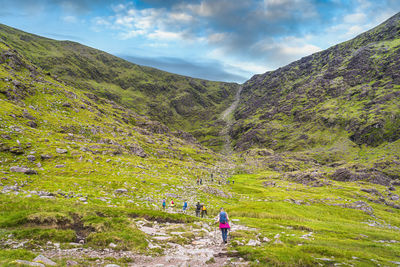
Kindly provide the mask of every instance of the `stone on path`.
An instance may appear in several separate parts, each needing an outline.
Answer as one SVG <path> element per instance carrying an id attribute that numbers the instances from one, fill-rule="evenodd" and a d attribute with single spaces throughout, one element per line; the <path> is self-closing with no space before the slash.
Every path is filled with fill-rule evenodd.
<path id="1" fill-rule="evenodd" d="M 121 267 L 119 265 L 113 264 L 108 264 L 103 267 Z"/>
<path id="2" fill-rule="evenodd" d="M 36 262 L 51 266 L 56 266 L 57 264 L 51 260 L 46 257 L 42 255 L 37 256 L 33 261 Z"/>

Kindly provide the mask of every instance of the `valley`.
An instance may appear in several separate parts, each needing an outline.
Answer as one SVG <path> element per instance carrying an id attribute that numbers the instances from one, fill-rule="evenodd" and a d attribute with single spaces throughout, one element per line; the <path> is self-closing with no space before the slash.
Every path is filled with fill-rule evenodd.
<path id="1" fill-rule="evenodd" d="M 397 14 L 381 25 L 349 41 L 304 58 L 272 72 L 256 75 L 242 85 L 189 78 L 133 64 L 108 54 L 76 43 L 55 41 L 0 25 L 0 266 L 275 266 L 400 266 L 400 143 L 399 135 L 400 89 L 399 71 L 400 57 L 400 15 Z M 232 228 L 227 245 L 223 244 L 215 218 L 221 206 L 228 212 Z M 204 218 L 194 216 L 197 201 L 206 206 L 208 215 Z M 175 207 L 161 208 L 162 199 L 175 202 Z M 185 200 L 188 204 L 188 212 L 181 211 Z"/>

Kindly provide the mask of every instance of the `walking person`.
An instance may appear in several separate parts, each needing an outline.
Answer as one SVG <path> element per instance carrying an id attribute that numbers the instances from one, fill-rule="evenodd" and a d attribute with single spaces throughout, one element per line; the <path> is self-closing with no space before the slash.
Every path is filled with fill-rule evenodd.
<path id="1" fill-rule="evenodd" d="M 228 214 L 225 212 L 223 208 L 220 208 L 220 211 L 218 217 L 219 226 L 220 230 L 221 230 L 223 243 L 227 243 L 228 230 L 230 229 L 229 220 Z"/>
<path id="2" fill-rule="evenodd" d="M 207 215 L 207 210 L 205 205 L 202 205 L 201 212 L 201 216 L 203 219 L 204 215 Z"/>
<path id="3" fill-rule="evenodd" d="M 186 210 L 188 205 L 186 200 L 185 200 L 183 206 L 182 210 L 183 208 L 183 213 L 186 213 Z"/>
<path id="4" fill-rule="evenodd" d="M 202 178 L 200 178 L 200 185 L 202 185 Z"/>
<path id="5" fill-rule="evenodd" d="M 170 204 L 171 210 L 174 210 L 175 204 L 172 198 Z"/>
<path id="6" fill-rule="evenodd" d="M 162 207 L 164 211 L 166 208 L 166 199 L 163 199 L 162 203 Z"/>
<path id="7" fill-rule="evenodd" d="M 202 207 L 200 203 L 198 202 L 196 205 L 196 217 L 199 217 L 200 215 L 201 209 Z"/>

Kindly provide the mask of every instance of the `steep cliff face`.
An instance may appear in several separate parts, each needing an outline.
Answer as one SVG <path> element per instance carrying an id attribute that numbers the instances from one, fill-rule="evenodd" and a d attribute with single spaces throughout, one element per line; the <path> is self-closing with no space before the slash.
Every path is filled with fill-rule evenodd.
<path id="1" fill-rule="evenodd" d="M 244 150 L 256 146 L 277 149 L 295 150 L 331 142 L 338 136 L 344 136 L 357 144 L 375 146 L 387 141 L 391 142 L 400 139 L 400 13 L 375 28 L 358 36 L 351 40 L 332 47 L 326 50 L 303 58 L 277 70 L 254 76 L 244 84 L 240 105 L 235 114 L 237 121 L 231 134 L 236 141 L 236 150 Z"/>

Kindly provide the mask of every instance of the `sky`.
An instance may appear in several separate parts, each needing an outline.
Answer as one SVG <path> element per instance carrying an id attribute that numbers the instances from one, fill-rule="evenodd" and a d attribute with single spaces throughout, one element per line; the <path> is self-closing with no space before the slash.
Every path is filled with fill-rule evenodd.
<path id="1" fill-rule="evenodd" d="M 0 23 L 32 33 L 59 40 L 72 40 L 102 50 L 137 64 L 155 67 L 166 71 L 199 78 L 222 81 L 244 82 L 253 75 L 276 69 L 303 57 L 350 39 L 367 30 L 376 26 L 400 11 L 400 0 L 198 0 L 115 0 L 0 0 Z"/>

